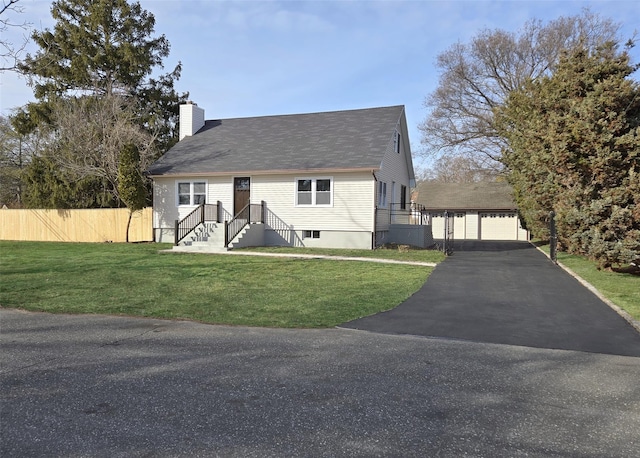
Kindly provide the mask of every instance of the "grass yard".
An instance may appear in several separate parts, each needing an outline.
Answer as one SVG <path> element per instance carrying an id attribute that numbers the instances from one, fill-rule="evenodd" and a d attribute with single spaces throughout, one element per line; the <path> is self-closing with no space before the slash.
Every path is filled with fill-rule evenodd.
<path id="1" fill-rule="evenodd" d="M 208 323 L 277 327 L 329 327 L 357 318 L 393 308 L 419 289 L 433 268 L 403 265 L 347 261 L 198 254 L 158 254 L 159 249 L 168 249 L 171 245 L 151 244 L 93 244 L 2 241 L 0 245 L 0 307 L 57 313 L 82 313 L 123 315 L 195 320 Z M 389 249 L 388 257 L 407 255 Z M 430 256 L 427 251 L 418 251 L 425 258 Z"/>
<path id="2" fill-rule="evenodd" d="M 562 252 L 558 252 L 557 256 L 557 260 L 595 287 L 599 292 L 618 306 L 626 311 L 636 320 L 640 320 L 640 277 L 627 273 L 620 273 L 603 270 L 598 270 L 595 263 L 583 257 L 569 254 Z M 549 245 L 543 245 L 539 247 L 547 253 L 549 253 Z"/>

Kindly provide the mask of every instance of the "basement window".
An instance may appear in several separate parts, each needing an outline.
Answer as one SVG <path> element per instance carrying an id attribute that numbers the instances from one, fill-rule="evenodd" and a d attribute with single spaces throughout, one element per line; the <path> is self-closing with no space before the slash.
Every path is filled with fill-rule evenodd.
<path id="1" fill-rule="evenodd" d="M 312 238 L 319 239 L 320 237 L 320 231 L 318 230 L 304 230 L 303 233 L 303 238 Z"/>

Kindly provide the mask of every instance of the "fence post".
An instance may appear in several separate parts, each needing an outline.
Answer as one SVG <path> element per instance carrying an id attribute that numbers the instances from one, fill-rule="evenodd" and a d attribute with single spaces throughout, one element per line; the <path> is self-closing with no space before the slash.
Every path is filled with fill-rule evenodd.
<path id="1" fill-rule="evenodd" d="M 179 220 L 176 219 L 174 223 L 174 246 L 178 246 L 179 234 Z"/>
<path id="2" fill-rule="evenodd" d="M 225 219 L 224 224 L 225 228 L 224 232 L 225 242 L 225 247 L 228 247 L 229 243 L 229 236 L 228 238 L 229 228 L 228 230 L 229 225 L 227 221 Z"/>
<path id="3" fill-rule="evenodd" d="M 266 213 L 266 203 L 263 199 L 261 202 L 261 223 L 264 224 L 266 219 L 265 215 Z"/>
<path id="4" fill-rule="evenodd" d="M 217 223 L 221 223 L 222 221 L 222 205 L 221 201 L 218 200 L 217 203 L 217 210 L 216 221 Z"/>
<path id="5" fill-rule="evenodd" d="M 550 243 L 550 257 L 553 262 L 557 264 L 557 233 L 555 221 L 555 212 L 551 211 L 549 214 Z"/>

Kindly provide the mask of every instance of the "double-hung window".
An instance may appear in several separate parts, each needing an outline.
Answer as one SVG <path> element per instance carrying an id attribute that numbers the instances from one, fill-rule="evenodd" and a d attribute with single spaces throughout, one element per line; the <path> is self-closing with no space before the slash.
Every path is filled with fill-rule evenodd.
<path id="1" fill-rule="evenodd" d="M 178 205 L 191 206 L 197 206 L 206 202 L 206 182 L 200 181 L 189 182 L 188 181 L 177 182 Z"/>
<path id="2" fill-rule="evenodd" d="M 332 195 L 333 189 L 332 182 L 332 178 L 300 178 L 296 180 L 296 206 L 332 206 Z"/>
<path id="3" fill-rule="evenodd" d="M 387 206 L 387 183 L 385 182 L 379 181 L 378 184 L 378 206 L 382 208 L 386 208 Z"/>

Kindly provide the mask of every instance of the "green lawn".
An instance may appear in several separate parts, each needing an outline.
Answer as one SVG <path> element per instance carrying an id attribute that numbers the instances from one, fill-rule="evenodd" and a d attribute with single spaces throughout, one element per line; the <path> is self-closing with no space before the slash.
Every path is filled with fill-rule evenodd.
<path id="1" fill-rule="evenodd" d="M 595 263 L 583 257 L 569 254 L 560 251 L 557 255 L 557 260 L 596 288 L 599 292 L 618 306 L 626 311 L 636 320 L 640 320 L 640 277 L 627 273 L 620 273 L 604 270 L 598 270 Z M 539 247 L 547 253 L 549 253 L 549 245 L 543 245 Z"/>
<path id="2" fill-rule="evenodd" d="M 0 242 L 0 307 L 59 313 L 85 313 L 125 315 L 194 320 L 210 323 L 257 326 L 290 327 L 329 327 L 357 318 L 393 308 L 419 289 L 433 268 L 404 265 L 318 259 L 304 259 L 198 254 L 159 254 L 158 250 L 171 247 L 158 244 L 93 244 L 30 242 Z M 420 250 L 420 256 L 426 259 L 439 259 L 439 254 Z M 403 257 L 408 254 L 388 249 L 385 257 Z M 357 252 L 359 256 L 371 252 Z"/>

